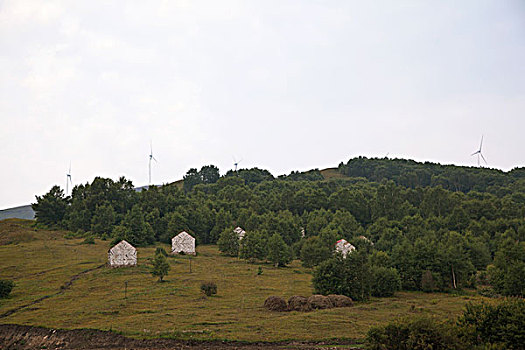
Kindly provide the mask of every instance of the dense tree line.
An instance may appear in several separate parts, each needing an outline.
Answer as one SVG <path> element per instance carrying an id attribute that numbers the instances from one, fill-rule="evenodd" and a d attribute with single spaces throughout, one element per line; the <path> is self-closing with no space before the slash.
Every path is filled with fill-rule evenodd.
<path id="1" fill-rule="evenodd" d="M 301 259 L 305 266 L 314 267 L 332 259 L 335 241 L 344 238 L 366 254 L 367 268 L 384 275 L 393 270 L 399 275 L 403 290 L 443 290 L 486 283 L 499 293 L 523 296 L 525 279 L 518 281 L 511 276 L 523 276 L 525 271 L 525 171 L 521 168 L 506 173 L 498 170 L 460 167 L 400 160 L 355 158 L 338 169 L 348 177 L 325 180 L 320 171 L 296 172 L 276 178 L 266 170 L 256 168 L 231 171 L 220 177 L 218 167 L 210 165 L 188 171 L 182 184 L 154 186 L 137 193 L 128 179 L 121 178 L 117 181 L 97 177 L 90 183 L 75 186 L 70 197 L 66 197 L 57 185 L 33 204 L 39 222 L 105 238 L 124 238 L 137 245 L 146 245 L 158 241 L 167 242 L 183 229 L 193 235 L 199 244 L 218 244 L 225 253 L 254 261 L 261 260 L 283 265 L 294 256 Z M 247 233 L 245 245 L 227 235 L 236 226 L 241 226 Z M 268 251 L 268 247 L 283 247 L 279 252 Z M 365 236 L 371 243 L 365 241 L 360 236 Z"/>

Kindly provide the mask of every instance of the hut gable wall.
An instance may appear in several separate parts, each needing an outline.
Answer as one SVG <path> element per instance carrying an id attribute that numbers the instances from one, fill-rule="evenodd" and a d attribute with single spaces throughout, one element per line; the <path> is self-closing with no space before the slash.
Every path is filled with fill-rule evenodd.
<path id="1" fill-rule="evenodd" d="M 172 238 L 172 249 L 171 253 L 174 254 L 182 253 L 187 254 L 194 255 L 196 254 L 195 247 L 195 238 L 194 238 L 186 232 L 184 231 Z"/>
<path id="2" fill-rule="evenodd" d="M 342 254 L 343 258 L 346 258 L 347 254 L 348 254 L 356 249 L 355 247 L 344 239 L 342 239 L 338 241 L 335 246 L 335 251 Z"/>
<path id="3" fill-rule="evenodd" d="M 108 255 L 108 260 L 109 266 L 113 267 L 134 266 L 137 264 L 137 250 L 130 244 L 124 240 L 119 243 L 109 250 Z"/>

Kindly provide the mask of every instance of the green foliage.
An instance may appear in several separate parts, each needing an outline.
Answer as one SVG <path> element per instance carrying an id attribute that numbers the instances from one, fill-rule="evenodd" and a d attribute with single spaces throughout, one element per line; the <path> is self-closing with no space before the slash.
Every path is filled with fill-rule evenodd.
<path id="1" fill-rule="evenodd" d="M 14 286 L 14 282 L 10 280 L 0 280 L 0 299 L 3 298 L 7 298 L 11 292 Z"/>
<path id="2" fill-rule="evenodd" d="M 464 343 L 458 335 L 456 330 L 453 326 L 439 322 L 427 317 L 418 317 L 399 321 L 391 322 L 386 325 L 374 327 L 370 328 L 367 335 L 365 349 L 370 350 L 408 350 L 406 349 L 417 350 L 435 349 L 444 350 L 453 350 L 468 349 L 468 345 Z"/>
<path id="3" fill-rule="evenodd" d="M 86 237 L 82 243 L 83 244 L 95 244 L 95 241 L 93 236 L 91 235 L 90 235 L 86 236 Z"/>
<path id="4" fill-rule="evenodd" d="M 159 278 L 159 282 L 162 282 L 165 275 L 166 276 L 170 270 L 170 266 L 166 258 L 163 254 L 155 254 L 155 257 L 153 261 L 153 267 L 150 273 L 154 276 L 158 276 Z"/>
<path id="5" fill-rule="evenodd" d="M 113 237 L 126 240 L 126 241 L 135 246 L 145 246 L 154 242 L 154 233 L 150 224 L 145 221 L 143 212 L 139 205 L 135 205 L 125 217 L 120 226 L 117 226 L 113 231 Z"/>
<path id="6" fill-rule="evenodd" d="M 207 296 L 211 296 L 215 294 L 217 294 L 217 286 L 215 282 L 205 282 L 201 284 L 200 288 L 203 293 Z"/>
<path id="7" fill-rule="evenodd" d="M 93 216 L 91 222 L 91 231 L 97 235 L 101 235 L 105 233 L 109 234 L 112 231 L 116 218 L 115 210 L 113 208 L 110 204 L 104 204 L 100 205 L 97 205 Z"/>
<path id="8" fill-rule="evenodd" d="M 367 255 L 363 252 L 354 251 L 344 258 L 339 254 L 332 258 L 323 262 L 314 270 L 313 285 L 316 292 L 323 295 L 334 294 L 346 295 L 354 300 L 361 301 L 369 299 L 373 282 Z"/>
<path id="9" fill-rule="evenodd" d="M 292 258 L 292 252 L 290 247 L 285 243 L 283 239 L 279 234 L 276 233 L 270 237 L 267 242 L 268 246 L 268 257 L 267 255 L 268 260 L 276 266 L 284 266 L 291 262 Z"/>
<path id="10" fill-rule="evenodd" d="M 525 296 L 525 242 L 514 242 L 510 239 L 505 241 L 495 255 L 494 264 L 489 273 L 489 279 L 495 290 L 503 295 L 520 296 Z"/>
<path id="11" fill-rule="evenodd" d="M 65 214 L 67 205 L 67 200 L 64 195 L 63 191 L 60 187 L 55 185 L 51 189 L 49 192 L 42 196 L 36 196 L 36 203 L 32 203 L 32 208 L 35 212 L 35 217 L 38 223 L 51 226 L 57 225 L 61 224 Z"/>
<path id="12" fill-rule="evenodd" d="M 476 272 L 487 270 L 488 280 L 496 293 L 508 295 L 524 295 L 525 263 L 523 256 L 523 243 L 525 239 L 525 171 L 522 167 L 505 173 L 497 170 L 448 166 L 404 160 L 354 158 L 338 168 L 343 176 L 335 177 L 316 170 L 275 178 L 265 170 L 255 168 L 229 172 L 220 178 L 218 168 L 210 165 L 188 170 L 182 186 L 180 182 L 135 192 L 132 183 L 124 178 L 114 180 L 97 177 L 90 183 L 75 186 L 71 198 L 65 198 L 58 185 L 36 202 L 37 222 L 83 232 L 91 231 L 97 237 L 106 237 L 110 232 L 114 239 L 125 239 L 136 245 L 147 245 L 157 241 L 169 242 L 173 236 L 184 230 L 191 233 L 200 244 L 218 243 L 222 233 L 239 224 L 250 232 L 262 232 L 267 239 L 278 233 L 288 246 L 293 246 L 295 256 L 300 257 L 304 266 L 315 266 L 332 257 L 334 241 L 344 238 L 356 246 L 357 250 L 369 252 L 371 265 L 397 269 L 405 290 L 448 290 L 474 286 Z M 234 256 L 239 254 L 238 240 L 222 237 L 220 244 L 222 251 Z M 355 238 L 363 234 L 376 244 L 365 244 Z M 306 239 L 301 239 L 301 228 L 305 229 Z"/>
<path id="13" fill-rule="evenodd" d="M 168 256 L 168 254 L 164 248 L 162 247 L 157 247 L 155 251 L 155 255 L 160 254 L 166 257 Z"/>
<path id="14" fill-rule="evenodd" d="M 372 271 L 372 278 L 371 295 L 378 297 L 384 297 L 393 296 L 395 292 L 401 290 L 401 280 L 399 274 L 395 268 L 380 267 L 373 267 L 371 273 Z"/>
<path id="15" fill-rule="evenodd" d="M 229 256 L 239 256 L 239 246 L 240 248 L 239 238 L 238 234 L 233 231 L 233 228 L 225 228 L 220 235 L 217 243 L 220 251 L 225 254 Z"/>
<path id="16" fill-rule="evenodd" d="M 490 348 L 513 349 L 522 349 L 525 344 L 525 300 L 518 298 L 510 298 L 496 305 L 488 304 L 483 302 L 478 304 L 468 303 L 463 314 L 458 320 L 458 324 L 467 339 L 474 345 L 478 345 L 493 346 Z"/>
<path id="17" fill-rule="evenodd" d="M 263 234 L 258 232 L 251 231 L 251 232 L 245 234 L 245 235 L 241 242 L 240 246 L 239 257 L 242 259 L 248 260 L 253 263 L 256 260 L 262 261 L 267 257 L 268 249 L 267 244 L 267 240 Z"/>
<path id="18" fill-rule="evenodd" d="M 330 258 L 332 254 L 332 251 L 328 245 L 318 236 L 307 238 L 302 245 L 300 252 L 300 256 L 303 266 L 308 267 L 313 267 L 318 265 L 322 262 Z"/>

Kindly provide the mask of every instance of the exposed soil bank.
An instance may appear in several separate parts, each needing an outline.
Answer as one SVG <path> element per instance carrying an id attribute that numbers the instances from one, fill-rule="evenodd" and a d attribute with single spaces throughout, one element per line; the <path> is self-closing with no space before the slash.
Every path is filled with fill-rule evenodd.
<path id="1" fill-rule="evenodd" d="M 130 338 L 108 331 L 84 329 L 69 330 L 51 329 L 19 325 L 5 324 L 0 326 L 0 349 L 108 349 L 232 349 L 242 349 L 246 350 L 261 349 L 269 350 L 274 349 L 330 349 L 330 343 L 312 343 L 292 342 L 270 343 L 250 343 L 207 341 L 188 341 L 169 339 L 138 339 Z M 353 349 L 352 344 L 345 346 L 338 345 L 336 349 Z"/>

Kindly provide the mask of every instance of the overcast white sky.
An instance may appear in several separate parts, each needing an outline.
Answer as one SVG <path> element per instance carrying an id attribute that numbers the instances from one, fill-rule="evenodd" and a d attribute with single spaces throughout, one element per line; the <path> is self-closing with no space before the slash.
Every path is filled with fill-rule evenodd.
<path id="1" fill-rule="evenodd" d="M 153 153 L 159 162 L 153 165 L 153 182 L 159 184 L 181 179 L 188 169 L 214 163 L 224 173 L 233 166 L 232 156 L 242 160 L 240 167 L 262 167 L 277 175 L 296 170 L 331 167 L 356 156 L 388 156 L 476 166 L 476 158 L 469 155 L 478 149 L 482 133 L 485 137 L 483 152 L 490 166 L 506 170 L 525 165 L 525 1 L 286 1 L 43 1 L 0 1 L 0 209 L 29 203 L 56 184 L 64 187 L 70 160 L 74 184 L 89 182 L 97 175 L 116 179 L 123 174 L 138 186 L 147 184 L 149 144 L 153 140 Z"/>

